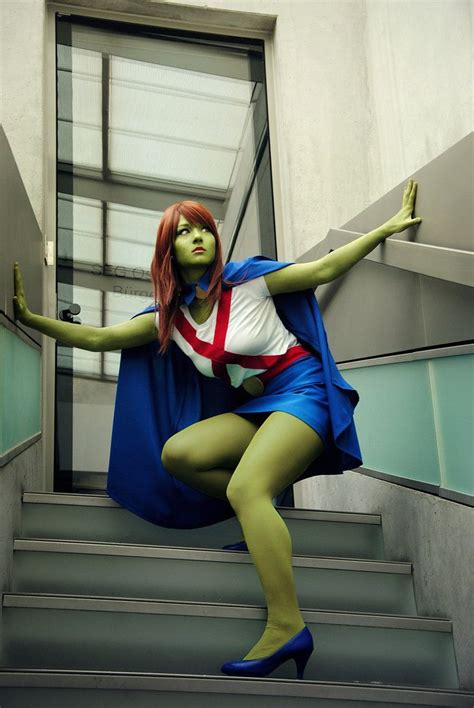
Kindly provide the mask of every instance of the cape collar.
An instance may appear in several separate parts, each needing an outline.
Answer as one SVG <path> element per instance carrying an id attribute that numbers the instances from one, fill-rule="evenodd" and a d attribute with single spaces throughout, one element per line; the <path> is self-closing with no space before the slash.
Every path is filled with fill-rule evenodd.
<path id="1" fill-rule="evenodd" d="M 184 303 L 189 306 L 193 301 L 196 296 L 196 286 L 198 286 L 203 290 L 207 292 L 210 282 L 210 274 L 209 276 L 210 265 L 203 275 L 198 281 L 191 283 L 187 283 L 183 284 L 180 295 L 179 305 Z"/>

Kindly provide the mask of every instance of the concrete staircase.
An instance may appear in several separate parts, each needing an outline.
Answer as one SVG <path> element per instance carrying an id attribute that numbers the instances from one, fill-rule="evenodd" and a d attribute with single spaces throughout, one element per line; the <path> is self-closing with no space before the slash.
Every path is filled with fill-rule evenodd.
<path id="1" fill-rule="evenodd" d="M 203 529 L 179 530 L 157 527 L 130 513 L 104 494 L 24 493 L 21 538 L 14 539 L 13 588 L 2 596 L 3 632 L 0 659 L 0 708 L 109 708 L 176 708 L 237 708 L 257 705 L 261 708 L 320 707 L 340 708 L 430 706 L 474 706 L 474 694 L 459 690 L 451 620 L 418 616 L 411 563 L 392 562 L 384 558 L 382 523 L 380 515 L 316 511 L 278 507 L 291 532 L 298 597 L 316 646 L 302 681 L 297 681 L 294 661 L 282 665 L 266 679 L 228 677 L 219 671 L 223 662 L 242 658 L 264 629 L 266 613 L 263 594 L 249 554 L 219 550 L 222 545 L 240 540 L 241 532 L 236 518 Z"/>

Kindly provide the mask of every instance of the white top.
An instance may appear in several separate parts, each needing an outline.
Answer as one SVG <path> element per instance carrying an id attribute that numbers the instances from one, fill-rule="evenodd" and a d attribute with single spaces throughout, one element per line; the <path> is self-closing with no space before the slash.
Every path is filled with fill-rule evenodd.
<path id="1" fill-rule="evenodd" d="M 278 315 L 273 299 L 266 284 L 264 275 L 222 291 L 221 301 L 216 302 L 208 319 L 200 325 L 194 321 L 186 304 L 181 305 L 177 313 L 172 339 L 185 354 L 190 357 L 198 370 L 205 376 L 215 377 L 217 372 L 224 373 L 233 387 L 239 387 L 245 379 L 265 371 L 292 347 L 299 344 L 294 334 L 286 329 Z M 156 326 L 158 327 L 159 312 L 156 312 Z"/>

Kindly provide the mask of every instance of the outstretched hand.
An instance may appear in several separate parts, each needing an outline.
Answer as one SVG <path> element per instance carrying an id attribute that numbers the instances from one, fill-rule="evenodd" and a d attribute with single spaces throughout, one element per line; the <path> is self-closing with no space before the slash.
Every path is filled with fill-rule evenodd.
<path id="1" fill-rule="evenodd" d="M 15 262 L 14 267 L 14 279 L 15 295 L 13 299 L 15 318 L 27 325 L 31 313 L 28 308 L 25 295 L 22 275 L 20 269 L 18 262 Z"/>
<path id="2" fill-rule="evenodd" d="M 387 231 L 388 236 L 392 234 L 401 232 L 411 226 L 419 224 L 423 221 L 421 217 L 412 218 L 412 214 L 414 210 L 417 188 L 417 184 L 414 180 L 410 179 L 407 184 L 403 193 L 402 208 L 393 217 L 383 224 L 383 226 Z"/>

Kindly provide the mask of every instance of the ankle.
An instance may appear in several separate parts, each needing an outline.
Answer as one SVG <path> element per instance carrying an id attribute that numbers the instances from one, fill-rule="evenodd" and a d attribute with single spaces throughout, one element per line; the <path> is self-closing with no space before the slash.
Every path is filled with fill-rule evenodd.
<path id="1" fill-rule="evenodd" d="M 303 617 L 296 617 L 290 620 L 285 618 L 286 619 L 278 618 L 276 619 L 268 618 L 266 624 L 266 630 L 270 630 L 278 632 L 283 633 L 295 634 L 300 631 L 306 626 Z"/>

